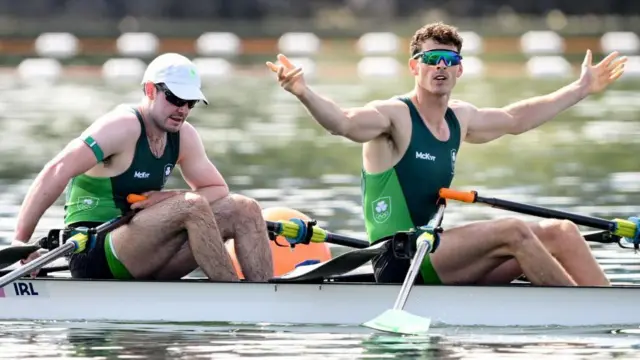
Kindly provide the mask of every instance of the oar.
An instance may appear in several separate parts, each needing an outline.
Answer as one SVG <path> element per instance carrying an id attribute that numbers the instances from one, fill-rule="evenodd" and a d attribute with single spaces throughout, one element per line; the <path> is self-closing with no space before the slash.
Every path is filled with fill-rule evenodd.
<path id="1" fill-rule="evenodd" d="M 607 231 L 616 236 L 633 239 L 635 245 L 640 244 L 638 240 L 638 229 L 637 220 L 628 220 L 618 219 L 608 220 L 600 218 L 581 215 L 568 212 L 560 211 L 538 206 L 510 201 L 497 198 L 482 197 L 475 191 L 462 192 L 446 188 L 442 188 L 439 193 L 442 198 L 450 199 L 470 203 L 482 203 L 494 207 L 534 216 L 570 220 L 576 224 Z"/>
<path id="2" fill-rule="evenodd" d="M 93 229 L 91 229 L 86 233 L 77 233 L 67 240 L 65 244 L 14 270 L 4 276 L 0 277 L 0 288 L 27 274 L 48 264 L 61 257 L 71 253 L 78 253 L 84 251 L 87 242 L 90 236 L 97 236 L 103 233 L 112 231 L 116 228 L 128 222 L 135 213 L 133 211 L 125 215 L 120 216 Z"/>
<path id="3" fill-rule="evenodd" d="M 441 225 L 447 203 L 441 199 L 436 215 L 423 230 L 427 230 L 417 238 L 417 250 L 413 258 L 409 269 L 392 309 L 387 310 L 375 318 L 363 324 L 363 326 L 382 331 L 408 335 L 427 335 L 431 324 L 431 319 L 412 314 L 404 310 L 405 305 L 418 273 L 421 265 L 427 253 L 429 253 L 438 239 L 439 234 L 442 230 Z"/>
<path id="4" fill-rule="evenodd" d="M 332 233 L 317 226 L 315 221 L 304 222 L 300 219 L 289 219 L 291 220 L 273 221 L 266 221 L 268 231 L 273 232 L 278 235 L 282 235 L 292 246 L 299 244 L 320 243 L 324 242 L 339 245 L 362 249 L 371 246 L 368 241 L 342 235 Z"/>
<path id="5" fill-rule="evenodd" d="M 110 232 L 130 221 L 137 211 L 130 211 L 126 214 L 122 215 L 102 224 L 95 228 L 90 229 L 85 233 L 79 233 L 69 238 L 65 244 L 56 248 L 36 259 L 26 264 L 19 267 L 0 278 L 0 288 L 9 283 L 25 275 L 50 263 L 61 257 L 73 252 L 78 253 L 83 251 L 90 236 L 97 236 L 101 234 Z M 40 250 L 47 238 L 43 238 L 33 245 L 19 246 L 13 246 L 0 251 L 0 265 L 9 264 L 0 267 L 3 268 L 29 256 L 32 252 Z M 143 198 L 134 194 L 127 196 L 127 202 L 132 203 L 143 200 Z"/>

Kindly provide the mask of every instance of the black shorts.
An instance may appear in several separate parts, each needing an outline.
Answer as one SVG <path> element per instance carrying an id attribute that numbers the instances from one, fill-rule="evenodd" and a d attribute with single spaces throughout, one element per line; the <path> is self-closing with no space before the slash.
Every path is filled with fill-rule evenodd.
<path id="1" fill-rule="evenodd" d="M 383 247 L 384 251 L 372 259 L 372 264 L 374 272 L 374 276 L 377 283 L 390 283 L 399 284 L 403 283 L 410 266 L 410 259 L 400 259 L 394 256 L 391 246 L 391 241 L 387 241 Z M 418 272 L 415 283 L 420 284 L 424 283 L 424 282 L 420 273 Z"/>
<path id="2" fill-rule="evenodd" d="M 105 234 L 98 236 L 92 248 L 87 248 L 81 253 L 69 255 L 69 268 L 73 278 L 94 279 L 114 279 L 114 278 L 108 265 L 105 252 Z M 94 227 L 101 224 L 99 223 L 79 223 L 69 226 L 72 227 L 80 227 L 78 226 Z"/>

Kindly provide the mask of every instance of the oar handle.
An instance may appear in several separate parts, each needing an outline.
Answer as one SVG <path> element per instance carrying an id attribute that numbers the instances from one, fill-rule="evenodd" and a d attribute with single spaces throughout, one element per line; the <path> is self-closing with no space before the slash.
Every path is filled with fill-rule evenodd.
<path id="1" fill-rule="evenodd" d="M 440 197 L 446 199 L 454 200 L 468 203 L 472 203 L 476 202 L 477 192 L 473 191 L 464 192 L 451 189 L 447 188 L 442 188 L 439 192 Z"/>
<path id="2" fill-rule="evenodd" d="M 510 201 L 496 198 L 480 197 L 476 191 L 463 192 L 445 188 L 440 190 L 440 196 L 449 199 L 472 203 L 482 203 L 494 207 L 539 217 L 561 219 L 570 220 L 576 224 L 612 232 L 618 234 L 616 232 L 619 223 L 614 221 L 556 210 L 538 206 Z"/>
<path id="3" fill-rule="evenodd" d="M 127 202 L 131 204 L 142 201 L 147 199 L 147 197 L 143 195 L 137 194 L 129 194 L 126 199 L 127 199 Z"/>

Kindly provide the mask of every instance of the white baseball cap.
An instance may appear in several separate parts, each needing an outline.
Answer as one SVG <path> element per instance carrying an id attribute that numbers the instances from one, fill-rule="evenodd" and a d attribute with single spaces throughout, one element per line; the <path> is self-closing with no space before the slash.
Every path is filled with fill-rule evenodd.
<path id="1" fill-rule="evenodd" d="M 198 71 L 195 65 L 185 56 L 175 53 L 165 53 L 157 57 L 150 63 L 145 71 L 141 84 L 148 82 L 159 83 L 164 83 L 171 92 L 178 97 L 184 100 L 200 100 L 208 105 L 208 101 L 201 90 L 201 79 Z"/>

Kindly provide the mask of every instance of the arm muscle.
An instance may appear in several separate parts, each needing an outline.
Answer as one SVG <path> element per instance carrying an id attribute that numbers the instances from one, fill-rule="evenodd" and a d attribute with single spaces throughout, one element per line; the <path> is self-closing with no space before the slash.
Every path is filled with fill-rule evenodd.
<path id="1" fill-rule="evenodd" d="M 89 170 L 97 164 L 97 159 L 90 147 L 82 140 L 87 136 L 91 136 L 101 148 L 105 157 L 113 155 L 127 137 L 133 133 L 129 119 L 117 117 L 105 117 L 95 122 L 78 138 L 72 140 L 51 160 L 44 166 L 30 187 L 20 209 L 17 220 L 15 240 L 28 241 L 45 211 L 59 198 L 67 184 L 72 178 Z"/>
<path id="2" fill-rule="evenodd" d="M 228 186 L 221 174 L 218 170 L 208 158 L 200 136 L 191 124 L 185 123 L 181 131 L 180 148 L 180 155 L 178 161 L 182 175 L 185 181 L 192 189 L 208 199 L 209 202 L 213 202 L 229 194 Z"/>
<path id="3" fill-rule="evenodd" d="M 332 134 L 342 136 L 356 142 L 363 143 L 374 139 L 385 133 L 389 133 L 391 126 L 391 118 L 385 113 L 384 108 L 389 102 L 383 101 L 375 101 L 362 107 L 352 108 L 346 110 L 341 108 L 334 102 L 308 89 L 300 99 L 310 114 L 318 123 Z"/>

